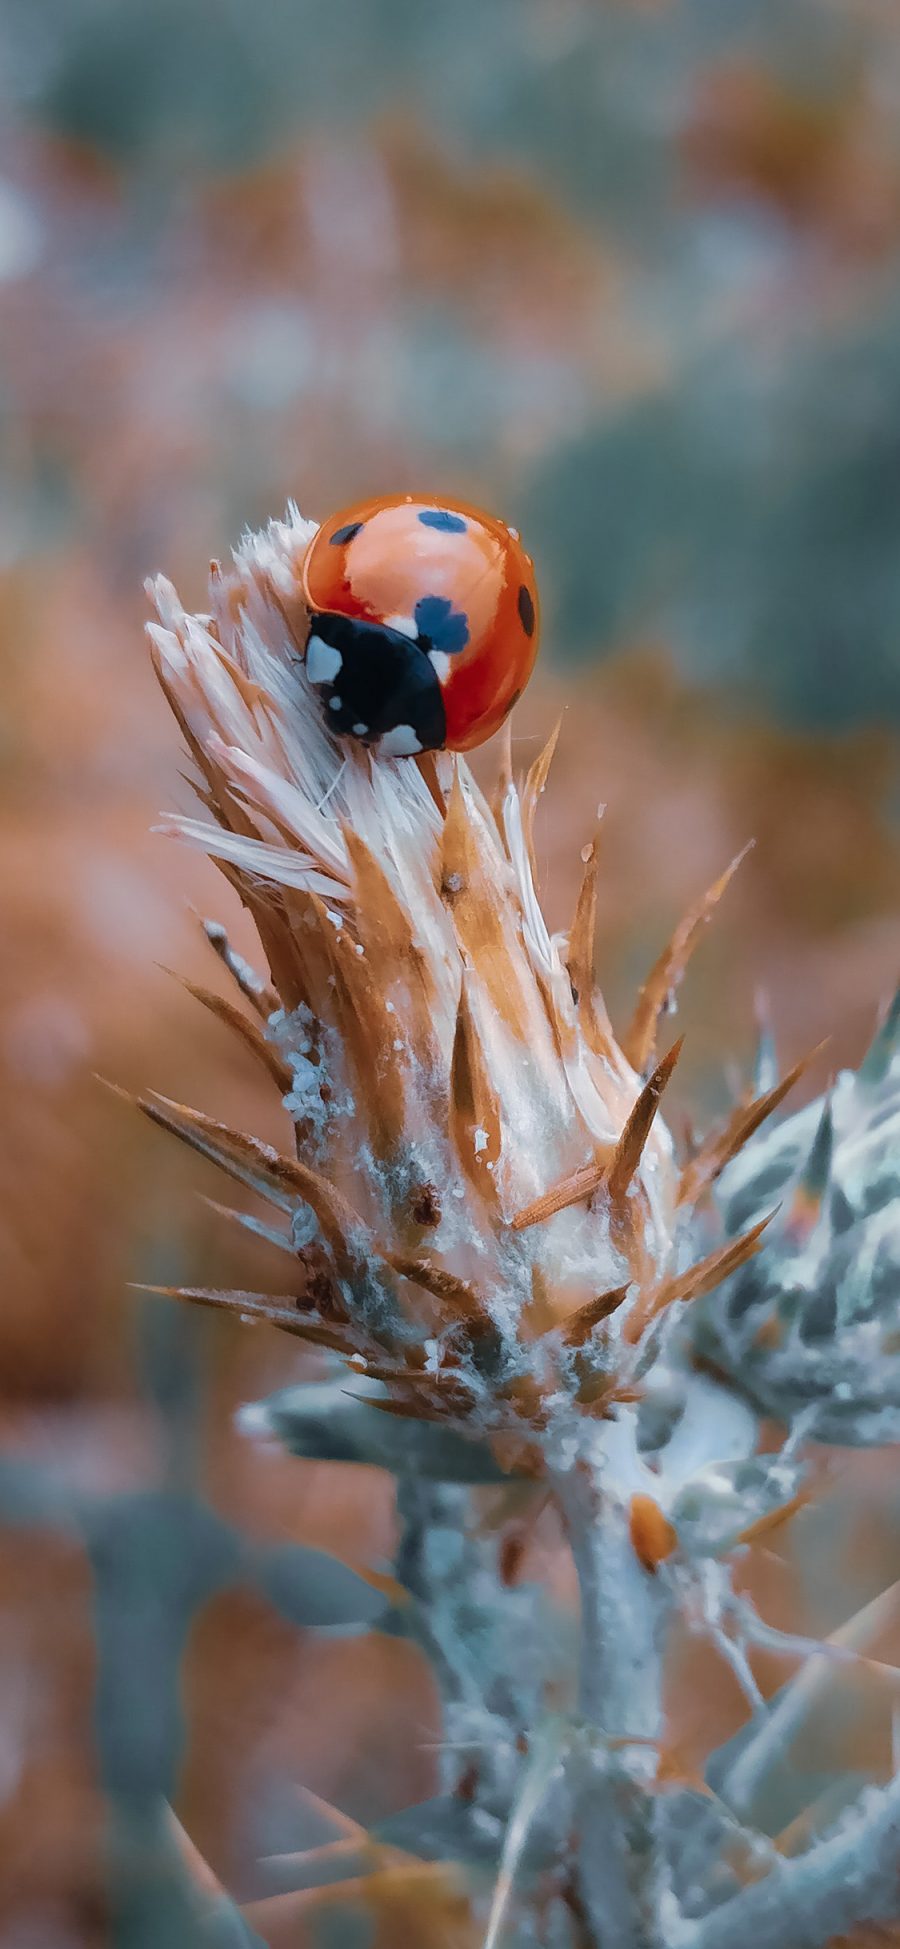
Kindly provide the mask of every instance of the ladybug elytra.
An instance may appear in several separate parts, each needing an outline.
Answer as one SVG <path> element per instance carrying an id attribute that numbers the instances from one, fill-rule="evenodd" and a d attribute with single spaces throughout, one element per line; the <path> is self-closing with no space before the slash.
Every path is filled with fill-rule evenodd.
<path id="1" fill-rule="evenodd" d="M 341 511 L 322 524 L 309 548 L 302 571 L 310 622 L 306 653 L 307 676 L 320 693 L 331 729 L 360 739 L 386 757 L 444 748 L 462 752 L 483 743 L 502 723 L 531 675 L 538 644 L 538 608 L 533 566 L 515 533 L 494 517 L 466 505 L 399 496 L 376 499 Z"/>

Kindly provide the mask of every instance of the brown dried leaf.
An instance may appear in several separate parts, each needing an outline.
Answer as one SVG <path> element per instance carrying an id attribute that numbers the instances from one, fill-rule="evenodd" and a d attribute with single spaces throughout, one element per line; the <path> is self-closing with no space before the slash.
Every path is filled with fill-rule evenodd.
<path id="1" fill-rule="evenodd" d="M 580 1004 L 582 997 L 592 991 L 594 984 L 594 947 L 597 907 L 598 846 L 596 840 L 591 843 L 580 888 L 568 941 L 567 966 L 576 1004 Z"/>
<path id="2" fill-rule="evenodd" d="M 606 1181 L 610 1204 L 618 1208 L 622 1207 L 637 1169 L 663 1094 L 680 1056 L 684 1038 L 680 1037 L 660 1061 L 641 1091 L 624 1127 L 609 1168 Z"/>
<path id="3" fill-rule="evenodd" d="M 682 1037 L 662 1060 L 641 1091 L 616 1145 L 597 1155 L 594 1161 L 581 1167 L 519 1212 L 511 1221 L 514 1230 L 523 1230 L 593 1195 L 603 1181 L 607 1180 L 610 1202 L 621 1208 L 639 1162 L 663 1092 L 675 1066 L 682 1046 Z"/>
<path id="4" fill-rule="evenodd" d="M 796 1063 L 776 1086 L 750 1102 L 738 1105 L 724 1127 L 705 1142 L 683 1172 L 678 1193 L 678 1204 L 694 1202 L 712 1185 L 725 1167 L 760 1126 L 778 1107 L 825 1046 L 823 1041 Z"/>
<path id="5" fill-rule="evenodd" d="M 366 1407 L 399 1418 L 433 1421 L 445 1420 L 447 1411 L 436 1403 L 425 1400 L 403 1401 L 395 1399 L 383 1400 L 374 1397 L 366 1398 Z"/>
<path id="6" fill-rule="evenodd" d="M 202 1155 L 221 1166 L 230 1175 L 258 1191 L 285 1210 L 292 1210 L 298 1198 L 311 1206 L 339 1266 L 348 1268 L 363 1251 L 371 1253 L 371 1237 L 366 1226 L 344 1197 L 316 1171 L 255 1138 L 232 1129 L 202 1113 L 159 1096 L 149 1099 L 129 1096 L 127 1091 L 117 1091 L 159 1126 L 182 1138 Z"/>
<path id="7" fill-rule="evenodd" d="M 593 1161 L 573 1172 L 516 1214 L 510 1221 L 512 1229 L 519 1231 L 546 1220 L 563 1210 L 591 1196 L 604 1177 L 613 1153 L 611 1146 Z"/>
<path id="8" fill-rule="evenodd" d="M 393 1270 L 429 1292 L 460 1318 L 480 1322 L 489 1317 L 486 1302 L 472 1285 L 444 1267 L 436 1265 L 427 1258 L 388 1253 L 385 1259 Z"/>
<path id="9" fill-rule="evenodd" d="M 279 997 L 269 983 L 245 962 L 233 948 L 223 924 L 208 918 L 202 918 L 201 924 L 205 936 L 212 949 L 240 990 L 265 1022 L 279 1007 Z"/>
<path id="10" fill-rule="evenodd" d="M 437 1000 L 433 969 L 426 954 L 415 939 L 408 911 L 379 861 L 358 834 L 345 824 L 342 830 L 354 876 L 355 918 L 380 1013 L 387 1019 L 386 1003 L 399 976 L 404 984 L 406 1033 L 420 1063 L 426 1063 L 434 1047 L 433 1021 Z M 390 1041 L 397 1035 L 397 1016 L 388 1018 L 393 1026 Z"/>
<path id="11" fill-rule="evenodd" d="M 374 1360 L 366 1360 L 364 1366 L 354 1363 L 355 1370 L 369 1379 L 391 1385 L 408 1385 L 413 1387 L 438 1388 L 441 1382 L 441 1374 L 436 1371 L 398 1366 L 393 1362 Z"/>
<path id="12" fill-rule="evenodd" d="M 359 834 L 348 822 L 342 821 L 341 830 L 353 872 L 355 916 L 367 953 L 379 958 L 379 969 L 392 974 L 412 961 L 420 970 L 427 962 L 414 939 L 408 911 L 399 898 L 384 868 Z"/>
<path id="13" fill-rule="evenodd" d="M 393 1045 L 397 1037 L 397 1016 L 388 1012 L 384 984 L 376 979 L 372 964 L 348 928 L 336 930 L 328 920 L 325 906 L 316 895 L 310 897 L 319 921 L 320 937 L 328 963 L 341 1040 L 355 1068 L 357 1105 L 367 1118 L 374 1156 L 382 1161 L 396 1155 L 408 1132 L 407 1089 L 402 1066 Z"/>
<path id="14" fill-rule="evenodd" d="M 566 1345 L 573 1347 L 583 1346 L 597 1325 L 612 1315 L 624 1301 L 630 1289 L 631 1282 L 627 1282 L 588 1301 L 565 1320 L 560 1330 L 560 1337 Z"/>
<path id="15" fill-rule="evenodd" d="M 498 895 L 495 859 L 484 858 L 483 842 L 474 811 L 470 808 L 458 768 L 454 776 L 440 848 L 440 894 L 451 918 L 463 961 L 477 969 L 486 994 L 499 1019 L 521 1039 L 523 1032 L 524 1010 L 521 997 L 519 944 L 508 935 L 510 921 L 504 900 Z"/>
<path id="16" fill-rule="evenodd" d="M 291 1070 L 269 1038 L 254 1020 L 225 998 L 185 977 L 178 976 L 182 984 L 189 993 L 236 1034 L 268 1072 L 283 1097 L 289 1092 L 293 1081 Z"/>
<path id="17" fill-rule="evenodd" d="M 679 984 L 704 928 L 737 869 L 755 842 L 750 841 L 700 899 L 691 907 L 678 925 L 640 990 L 632 1020 L 622 1040 L 624 1053 L 637 1072 L 642 1074 L 653 1055 L 659 1020 L 670 996 Z"/>
<path id="18" fill-rule="evenodd" d="M 619 1397 L 617 1385 L 608 1375 L 592 1369 L 586 1369 L 582 1373 L 575 1399 L 580 1409 L 589 1415 L 601 1418 L 610 1418 L 614 1403 Z"/>
<path id="19" fill-rule="evenodd" d="M 590 847 L 569 938 L 567 967 L 581 1033 L 590 1051 L 603 1062 L 618 1066 L 618 1052 L 603 998 L 594 980 L 593 961 L 597 897 L 598 845 L 596 839 Z"/>
<path id="20" fill-rule="evenodd" d="M 213 863 L 238 896 L 251 918 L 263 948 L 275 988 L 267 991 L 274 996 L 274 1005 L 290 1010 L 308 999 L 309 988 L 303 972 L 304 965 L 291 925 L 289 903 L 294 891 L 268 882 L 257 881 L 230 862 L 216 858 Z"/>
<path id="21" fill-rule="evenodd" d="M 490 1167 L 495 1167 L 501 1156 L 501 1128 L 499 1104 L 471 1006 L 469 974 L 463 973 L 451 1066 L 449 1121 L 450 1132 L 463 1170 L 469 1181 L 492 1202 L 496 1195 Z"/>
<path id="22" fill-rule="evenodd" d="M 433 751 L 427 751 L 417 756 L 415 760 L 418 770 L 423 778 L 437 810 L 442 818 L 446 815 L 447 806 L 438 771 L 437 754 Z"/>
<path id="23" fill-rule="evenodd" d="M 625 1322 L 624 1332 L 627 1342 L 634 1344 L 657 1315 L 676 1301 L 691 1301 L 712 1291 L 727 1277 L 754 1256 L 761 1248 L 763 1234 L 776 1214 L 774 1210 L 742 1235 L 718 1248 L 681 1274 L 664 1280 L 654 1287 L 641 1294 Z"/>
<path id="24" fill-rule="evenodd" d="M 298 1255 L 290 1235 L 286 1232 L 279 1232 L 273 1227 L 268 1227 L 240 1210 L 224 1204 L 205 1194 L 200 1194 L 204 1205 L 231 1224 L 260 1237 L 275 1249 L 285 1254 L 296 1262 Z"/>
<path id="25" fill-rule="evenodd" d="M 472 819 L 463 786 L 461 771 L 455 766 L 445 822 L 442 829 L 439 865 L 440 869 L 440 889 L 442 897 L 454 910 L 460 895 L 468 891 L 471 880 L 479 877 L 480 862 L 478 856 L 477 839 L 472 827 Z"/>
<path id="26" fill-rule="evenodd" d="M 393 1388 L 401 1390 L 407 1388 L 419 1414 L 424 1406 L 434 1414 L 464 1416 L 471 1412 L 474 1399 L 472 1388 L 458 1370 L 449 1367 L 421 1372 L 394 1369 L 380 1364 L 368 1364 L 364 1370 L 366 1377 L 383 1382 Z"/>
<path id="27" fill-rule="evenodd" d="M 356 1352 L 356 1338 L 335 1325 L 299 1313 L 290 1295 L 270 1295 L 239 1289 L 216 1289 L 199 1287 L 152 1285 L 141 1284 L 137 1289 L 143 1292 L 180 1300 L 231 1313 L 244 1320 L 252 1319 L 274 1326 L 310 1343 L 323 1346 L 346 1355 Z"/>
<path id="28" fill-rule="evenodd" d="M 327 983 L 331 971 L 330 948 L 331 923 L 326 920 L 324 903 L 315 895 L 295 888 L 281 887 L 275 890 L 278 896 L 277 905 L 270 902 L 268 912 L 270 931 L 273 925 L 279 931 L 275 951 L 280 957 L 276 963 L 271 961 L 271 948 L 266 944 L 274 977 L 285 1007 L 292 1010 L 302 1003 L 310 1004 L 315 996 L 319 1005 L 311 1009 L 314 1016 L 319 1017 L 322 996 L 328 993 Z"/>

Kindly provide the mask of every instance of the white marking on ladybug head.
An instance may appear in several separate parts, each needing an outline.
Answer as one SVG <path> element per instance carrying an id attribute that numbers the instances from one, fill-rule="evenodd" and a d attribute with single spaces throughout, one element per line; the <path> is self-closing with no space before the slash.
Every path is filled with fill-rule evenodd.
<path id="1" fill-rule="evenodd" d="M 367 736 L 369 728 L 367 724 L 360 722 L 354 724 L 352 727 L 353 734 L 359 737 Z"/>
<path id="2" fill-rule="evenodd" d="M 421 751 L 423 747 L 412 726 L 408 725 L 398 725 L 384 734 L 379 743 L 380 755 L 391 757 L 413 755 Z"/>
<path id="3" fill-rule="evenodd" d="M 341 669 L 343 660 L 340 652 L 313 633 L 308 640 L 306 656 L 306 667 L 307 675 L 311 683 L 316 684 L 332 682 Z"/>
<path id="4" fill-rule="evenodd" d="M 329 705 L 329 709 L 336 712 L 341 710 L 343 706 L 343 701 L 339 695 L 333 695 L 328 701 Z"/>
<path id="5" fill-rule="evenodd" d="M 399 614 L 389 616 L 384 619 L 384 627 L 408 637 L 415 641 L 418 636 L 418 628 L 412 616 Z"/>
<path id="6" fill-rule="evenodd" d="M 451 666 L 451 657 L 445 652 L 434 650 L 427 653 L 440 683 L 445 682 L 449 674 Z"/>

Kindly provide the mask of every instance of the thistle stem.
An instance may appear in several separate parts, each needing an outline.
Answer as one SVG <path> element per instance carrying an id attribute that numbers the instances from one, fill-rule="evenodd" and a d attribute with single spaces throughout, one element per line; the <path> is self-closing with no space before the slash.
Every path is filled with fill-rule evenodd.
<path id="1" fill-rule="evenodd" d="M 427 1561 L 427 1538 L 440 1528 L 464 1530 L 467 1499 L 465 1492 L 456 1487 L 424 1482 L 410 1476 L 398 1477 L 397 1512 L 402 1527 L 395 1567 L 398 1580 L 412 1595 L 416 1606 L 411 1628 L 431 1661 L 439 1680 L 443 1707 L 463 1703 L 478 1709 L 482 1696 L 477 1660 L 463 1638 L 447 1627 L 446 1605 L 440 1601 L 444 1593 L 437 1587 L 434 1569 Z"/>
<path id="2" fill-rule="evenodd" d="M 626 1510 L 585 1467 L 578 1467 L 557 1479 L 556 1491 L 571 1547 L 580 1588 L 581 1616 L 578 1709 L 586 1734 L 578 1757 L 582 1775 L 577 1783 L 578 1869 L 579 1891 L 597 1949 L 660 1949 L 657 1896 L 659 1879 L 652 1783 L 656 1762 L 654 1746 L 662 1730 L 662 1644 L 668 1607 L 666 1585 L 640 1568 L 631 1543 Z"/>
<path id="3" fill-rule="evenodd" d="M 891 1922 L 898 1913 L 897 1865 L 900 1854 L 900 1775 L 880 1792 L 871 1794 L 858 1818 L 801 1856 L 781 1862 L 762 1881 L 747 1887 L 683 1934 L 680 1949 L 719 1949 L 724 1942 L 732 1949 L 819 1949 L 865 1922 Z"/>

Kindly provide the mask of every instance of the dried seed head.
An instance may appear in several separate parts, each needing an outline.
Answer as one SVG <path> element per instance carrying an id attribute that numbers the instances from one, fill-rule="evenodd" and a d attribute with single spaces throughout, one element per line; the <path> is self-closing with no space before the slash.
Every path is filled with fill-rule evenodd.
<path id="1" fill-rule="evenodd" d="M 570 940 L 549 935 L 534 888 L 532 826 L 552 753 L 543 753 L 521 789 L 506 768 L 493 813 L 460 758 L 380 760 L 331 734 L 305 673 L 301 567 L 315 529 L 290 509 L 286 520 L 244 541 L 229 569 L 213 568 L 209 615 L 187 615 L 163 578 L 150 586 L 159 620 L 150 627 L 156 670 L 195 760 L 206 818 L 172 816 L 165 828 L 213 856 L 254 916 L 278 1005 L 268 1018 L 269 1065 L 293 1122 L 297 1154 L 280 1160 L 183 1112 L 161 1117 L 247 1182 L 263 1185 L 290 1215 L 300 1245 L 312 1236 L 301 1215 L 309 1209 L 365 1358 L 466 1321 L 478 1396 L 522 1403 L 538 1390 L 571 1398 L 563 1341 L 546 1329 L 594 1306 L 598 1292 L 654 1288 L 671 1272 L 678 1185 L 668 1132 L 655 1111 L 670 1061 L 644 1086 L 616 1043 L 591 974 L 592 861 Z M 629 1300 L 604 1325 L 605 1363 L 625 1347 Z M 536 1212 L 549 1190 L 574 1182 L 577 1194 Z M 523 1323 L 539 1291 L 543 1332 L 527 1334 Z"/>

